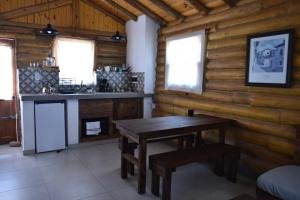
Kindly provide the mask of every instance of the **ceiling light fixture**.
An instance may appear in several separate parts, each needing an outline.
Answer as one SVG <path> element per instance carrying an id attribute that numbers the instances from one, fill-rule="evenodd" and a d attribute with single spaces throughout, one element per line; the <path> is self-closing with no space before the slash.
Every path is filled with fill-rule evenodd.
<path id="1" fill-rule="evenodd" d="M 48 8 L 48 14 L 47 19 L 48 17 L 48 23 L 45 28 L 42 28 L 39 32 L 40 35 L 45 36 L 51 37 L 55 37 L 60 33 L 57 30 L 52 27 L 50 20 L 50 5 L 49 0 L 47 0 Z"/>
<path id="2" fill-rule="evenodd" d="M 116 32 L 112 37 L 113 40 L 117 41 L 121 41 L 123 38 L 126 39 L 126 37 L 122 36 L 118 30 L 118 21 L 117 24 L 117 28 Z M 116 15 L 117 17 L 118 15 L 118 9 L 115 5 Z M 118 4 L 118 0 L 116 3 Z"/>

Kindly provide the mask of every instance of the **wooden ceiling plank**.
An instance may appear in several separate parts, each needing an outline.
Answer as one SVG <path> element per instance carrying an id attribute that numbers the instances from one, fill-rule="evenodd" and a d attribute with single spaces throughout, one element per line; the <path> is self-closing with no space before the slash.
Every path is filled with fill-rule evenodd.
<path id="1" fill-rule="evenodd" d="M 125 15 L 131 19 L 135 21 L 137 21 L 137 16 L 121 6 L 113 1 L 114 0 L 106 0 L 107 4 L 108 3 L 113 7 L 119 10 Z"/>
<path id="2" fill-rule="evenodd" d="M 154 13 L 145 6 L 139 2 L 135 0 L 126 0 L 124 1 L 130 5 L 143 13 L 159 23 L 159 24 L 164 26 L 165 24 L 166 26 L 166 21 L 162 18 Z"/>
<path id="3" fill-rule="evenodd" d="M 210 11 L 205 5 L 198 0 L 186 0 L 186 1 L 189 5 L 193 7 L 200 12 L 204 12 L 207 13 Z"/>
<path id="4" fill-rule="evenodd" d="M 231 7 L 234 7 L 238 2 L 238 0 L 223 0 L 224 3 Z"/>
<path id="5" fill-rule="evenodd" d="M 33 14 L 41 12 L 46 11 L 49 9 L 54 9 L 60 7 L 61 7 L 72 4 L 72 0 L 55 0 L 48 3 L 43 3 L 30 6 L 23 7 L 5 12 L 1 13 L 0 12 L 1 19 L 4 19 L 7 20 L 22 17 Z"/>
<path id="6" fill-rule="evenodd" d="M 177 11 L 161 0 L 150 0 L 151 2 L 166 12 L 174 17 L 178 20 L 182 20 L 184 17 Z"/>
<path id="7" fill-rule="evenodd" d="M 103 8 L 99 5 L 91 0 L 81 0 L 81 1 L 97 10 L 110 17 L 116 21 L 122 24 L 125 24 L 125 20 L 124 20 L 121 18 L 115 15 Z"/>
<path id="8" fill-rule="evenodd" d="M 72 5 L 72 27 L 77 28 L 81 27 L 80 26 L 80 4 L 79 6 L 80 0 L 73 0 Z"/>

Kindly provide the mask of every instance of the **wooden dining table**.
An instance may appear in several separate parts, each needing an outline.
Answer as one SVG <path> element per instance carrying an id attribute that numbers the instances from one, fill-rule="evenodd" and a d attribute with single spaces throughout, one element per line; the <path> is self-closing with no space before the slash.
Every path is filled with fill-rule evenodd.
<path id="1" fill-rule="evenodd" d="M 174 136 L 189 133 L 195 133 L 196 137 L 196 145 L 200 145 L 202 141 L 201 132 L 205 130 L 216 129 L 219 131 L 219 143 L 225 143 L 225 138 L 226 128 L 230 126 L 234 120 L 222 118 L 203 115 L 197 116 L 175 116 L 159 117 L 144 119 L 134 119 L 113 121 L 119 131 L 121 136 L 120 144 L 121 148 L 121 178 L 127 178 L 128 172 L 127 166 L 129 161 L 138 167 L 138 193 L 141 194 L 145 193 L 146 183 L 146 178 L 147 144 L 150 140 L 162 138 L 171 138 Z M 128 153 L 129 141 L 138 144 L 138 157 Z"/>

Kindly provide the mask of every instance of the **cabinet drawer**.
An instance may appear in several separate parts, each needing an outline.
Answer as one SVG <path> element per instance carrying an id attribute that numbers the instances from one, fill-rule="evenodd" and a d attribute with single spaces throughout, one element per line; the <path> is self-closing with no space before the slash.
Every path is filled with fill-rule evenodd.
<path id="1" fill-rule="evenodd" d="M 79 108 L 80 116 L 81 118 L 88 117 L 100 117 L 111 116 L 112 118 L 113 112 L 113 102 L 109 100 L 80 100 Z"/>
<path id="2" fill-rule="evenodd" d="M 127 119 L 142 118 L 143 116 L 143 99 L 136 99 L 132 98 L 134 99 L 119 99 L 115 101 L 114 110 L 114 119 L 118 120 L 123 119 Z"/>

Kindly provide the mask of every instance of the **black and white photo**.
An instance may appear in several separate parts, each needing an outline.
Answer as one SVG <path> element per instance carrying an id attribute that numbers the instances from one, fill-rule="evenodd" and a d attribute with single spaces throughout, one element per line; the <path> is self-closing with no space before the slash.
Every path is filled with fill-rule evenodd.
<path id="1" fill-rule="evenodd" d="M 284 30 L 286 31 L 281 31 L 248 36 L 248 40 L 246 78 L 246 85 L 259 86 L 290 87 L 291 63 L 293 34 L 293 30 Z"/>

